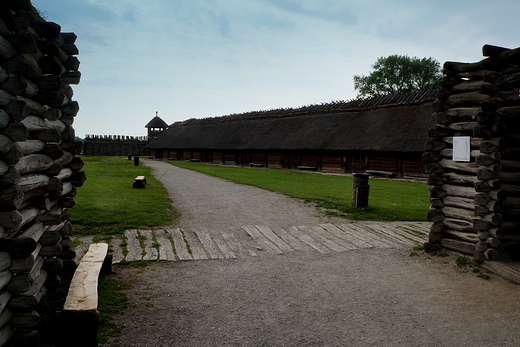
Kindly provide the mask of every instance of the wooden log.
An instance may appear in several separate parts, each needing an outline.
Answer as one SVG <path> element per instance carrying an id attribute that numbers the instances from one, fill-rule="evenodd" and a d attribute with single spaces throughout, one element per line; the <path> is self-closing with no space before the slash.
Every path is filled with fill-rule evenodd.
<path id="1" fill-rule="evenodd" d="M 4 61 L 8 60 L 15 56 L 17 53 L 16 48 L 6 39 L 2 36 L 0 34 L 0 58 Z"/>
<path id="2" fill-rule="evenodd" d="M 65 143 L 64 143 L 61 145 L 62 149 L 63 149 L 71 153 L 71 154 L 78 155 L 83 151 L 83 142 L 79 141 L 71 141 L 73 142 Z"/>
<path id="3" fill-rule="evenodd" d="M 448 218 L 443 219 L 442 224 L 448 228 L 460 231 L 466 231 L 475 232 L 475 230 L 473 227 L 473 223 L 469 221 L 461 219 L 448 217 Z"/>
<path id="4" fill-rule="evenodd" d="M 74 171 L 70 177 L 70 179 L 69 181 L 76 187 L 81 187 L 84 183 L 86 180 L 86 176 L 84 171 Z"/>
<path id="5" fill-rule="evenodd" d="M 441 246 L 444 248 L 461 253 L 469 255 L 473 255 L 475 253 L 476 249 L 476 245 L 472 243 L 456 240 L 447 238 L 443 238 L 440 242 Z"/>
<path id="6" fill-rule="evenodd" d="M 444 142 L 440 140 L 433 139 L 429 139 L 425 145 L 425 151 L 440 151 L 446 148 L 447 146 L 448 145 Z"/>
<path id="7" fill-rule="evenodd" d="M 17 210 L 12 210 L 8 211 L 0 211 L 0 225 L 6 229 L 6 230 L 10 230 L 15 229 L 19 227 L 22 221 L 22 217 L 19 211 Z"/>
<path id="8" fill-rule="evenodd" d="M 45 170 L 49 168 L 54 164 L 54 160 L 48 156 L 41 154 L 31 154 L 21 158 L 15 167 L 22 175 L 29 172 L 37 171 L 41 171 Z"/>
<path id="9" fill-rule="evenodd" d="M 43 246 L 47 246 L 57 244 L 61 242 L 62 237 L 59 231 L 60 230 L 49 230 L 44 232 L 39 241 Z"/>
<path id="10" fill-rule="evenodd" d="M 442 200 L 445 206 L 449 206 L 461 208 L 465 209 L 470 210 L 474 209 L 474 203 L 473 199 L 468 198 L 449 196 L 445 196 Z"/>
<path id="11" fill-rule="evenodd" d="M 4 271 L 10 268 L 12 262 L 12 258 L 9 253 L 3 251 L 1 252 L 0 253 L 0 272 Z M 1 288 L 1 284 L 0 286 Z"/>
<path id="12" fill-rule="evenodd" d="M 3 155 L 3 160 L 8 164 L 13 165 L 17 163 L 23 155 L 18 145 L 14 144 L 9 150 L 8 152 Z"/>
<path id="13" fill-rule="evenodd" d="M 15 312 L 29 312 L 37 310 L 37 306 L 45 293 L 46 293 L 46 289 L 44 285 L 45 280 L 47 279 L 47 275 L 42 271 L 42 275 L 36 280 L 31 288 L 27 292 L 11 297 L 10 301 L 8 302 L 7 307 L 10 311 Z"/>
<path id="14" fill-rule="evenodd" d="M 19 181 L 18 185 L 24 193 L 39 188 L 47 186 L 49 184 L 50 178 L 48 175 L 42 174 L 29 174 L 21 177 Z"/>
<path id="15" fill-rule="evenodd" d="M 0 186 L 0 207 L 7 209 L 18 209 L 21 205 L 23 201 L 23 192 L 19 185 L 13 185 L 11 186 Z"/>
<path id="16" fill-rule="evenodd" d="M 472 173 L 476 173 L 483 167 L 473 162 L 457 162 L 452 160 L 446 159 L 442 159 L 439 163 L 443 168 L 447 168 L 460 171 Z"/>
<path id="17" fill-rule="evenodd" d="M 506 184 L 502 183 L 500 189 L 509 195 L 520 195 L 520 185 L 510 184 Z"/>
<path id="18" fill-rule="evenodd" d="M 472 243 L 476 243 L 475 244 L 479 242 L 479 239 L 476 232 L 463 232 L 455 230 L 448 229 L 444 229 L 443 233 L 450 238 L 452 238 Z M 487 245 L 486 243 L 486 247 L 487 249 Z"/>
<path id="19" fill-rule="evenodd" d="M 57 159 L 63 156 L 63 150 L 58 144 L 52 143 L 47 143 L 41 153 L 47 155 L 53 159 Z"/>
<path id="20" fill-rule="evenodd" d="M 442 176 L 435 174 L 432 173 L 428 175 L 427 184 L 430 186 L 442 186 L 445 182 Z"/>
<path id="21" fill-rule="evenodd" d="M 2 109 L 0 109 L 0 128 L 4 128 L 9 124 L 10 120 L 10 118 L 8 114 Z"/>
<path id="22" fill-rule="evenodd" d="M 441 175 L 442 178 L 444 182 L 448 183 L 465 184 L 470 184 L 474 185 L 477 182 L 479 182 L 478 178 L 475 175 L 459 174 L 453 172 L 449 172 Z"/>
<path id="23" fill-rule="evenodd" d="M 448 97 L 446 101 L 448 105 L 453 106 L 461 106 L 468 105 L 468 106 L 481 104 L 481 102 L 490 101 L 491 97 L 488 95 L 481 94 L 478 92 L 465 92 L 467 93 L 454 94 Z"/>
<path id="24" fill-rule="evenodd" d="M 72 160 L 73 159 L 73 155 L 69 152 L 68 151 L 64 151 L 64 155 L 62 157 L 55 160 L 54 163 L 62 165 L 64 167 L 68 165 Z"/>
<path id="25" fill-rule="evenodd" d="M 457 218 L 469 221 L 473 221 L 479 218 L 479 217 L 474 215 L 474 213 L 473 209 L 470 210 L 458 207 L 446 206 L 442 208 L 442 212 L 448 217 L 453 218 Z"/>
<path id="26" fill-rule="evenodd" d="M 478 114 L 482 110 L 478 107 L 466 107 L 462 108 L 451 108 L 445 111 L 446 114 L 452 117 L 465 118 L 476 118 Z"/>
<path id="27" fill-rule="evenodd" d="M 14 313 L 11 319 L 10 324 L 13 328 L 22 329 L 30 329 L 35 327 L 38 323 L 40 319 L 40 315 L 35 311 L 29 312 L 20 312 Z"/>
<path id="28" fill-rule="evenodd" d="M 36 247 L 32 253 L 24 257 L 13 258 L 11 266 L 10 271 L 14 273 L 22 273 L 29 272 L 33 268 L 40 251 L 41 251 L 42 245 L 38 243 Z"/>
<path id="29" fill-rule="evenodd" d="M 63 260 L 59 258 L 46 258 L 44 262 L 42 269 L 46 271 L 49 275 L 60 275 L 63 270 L 64 265 L 63 264 Z"/>
<path id="30" fill-rule="evenodd" d="M 509 170 L 520 170 L 520 161 L 514 160 L 500 160 L 500 164 L 502 167 L 503 168 Z"/>
<path id="31" fill-rule="evenodd" d="M 520 183 L 520 172 L 501 172 L 497 174 L 497 178 L 501 180 L 501 182 L 509 183 L 513 183 L 517 184 Z"/>
<path id="32" fill-rule="evenodd" d="M 62 251 L 62 247 L 59 243 L 55 245 L 43 246 L 41 252 L 40 250 L 40 255 L 44 256 L 45 257 L 51 257 L 58 256 Z"/>
<path id="33" fill-rule="evenodd" d="M 40 140 L 44 142 L 52 142 L 59 143 L 62 139 L 61 133 L 58 130 L 54 129 L 48 129 L 40 131 L 31 133 L 31 138 Z"/>
<path id="34" fill-rule="evenodd" d="M 35 153 L 39 152 L 43 150 L 45 146 L 45 142 L 38 140 L 25 140 L 27 141 L 23 141 L 17 142 L 17 143 L 23 155 L 26 155 Z"/>
<path id="35" fill-rule="evenodd" d="M 20 180 L 21 176 L 19 172 L 15 167 L 11 166 L 10 165 L 0 178 L 0 184 L 4 185 L 8 185 L 17 184 Z"/>
<path id="36" fill-rule="evenodd" d="M 8 136 L 11 140 L 16 141 L 23 141 L 27 140 L 29 135 L 29 131 L 25 126 L 23 123 L 11 122 L 5 127 L 4 132 L 3 130 L 4 135 Z"/>
<path id="37" fill-rule="evenodd" d="M 428 211 L 426 219 L 430 222 L 438 222 L 442 221 L 445 217 L 445 216 L 441 209 L 440 209 L 433 208 Z"/>
<path id="38" fill-rule="evenodd" d="M 483 141 L 480 146 L 480 152 L 487 154 L 499 151 L 504 147 L 503 141 L 499 141 L 497 144 L 497 141 Z"/>
<path id="39" fill-rule="evenodd" d="M 63 168 L 64 167 L 60 164 L 58 164 L 54 163 L 51 167 L 46 170 L 43 171 L 43 173 L 49 176 L 56 176 L 60 173 Z"/>
<path id="40" fill-rule="evenodd" d="M 54 108 L 48 108 L 41 116 L 44 118 L 50 121 L 54 121 L 58 120 L 62 117 L 62 113 L 61 110 Z"/>
<path id="41" fill-rule="evenodd" d="M 29 131 L 33 132 L 37 132 L 46 130 L 50 129 L 54 129 L 61 133 L 65 130 L 66 127 L 64 123 L 59 120 L 50 121 L 50 120 L 44 118 L 33 116 L 27 116 L 22 122 Z"/>
<path id="42" fill-rule="evenodd" d="M 79 111 L 80 107 L 79 108 L 79 103 L 76 101 L 70 101 L 69 103 L 61 108 L 61 110 L 64 114 L 75 117 Z"/>
<path id="43" fill-rule="evenodd" d="M 33 55 L 29 54 L 18 54 L 4 64 L 4 68 L 10 72 L 14 74 L 19 74 L 31 80 L 36 80 L 40 78 L 43 74 L 39 66 L 37 61 Z"/>
<path id="44" fill-rule="evenodd" d="M 434 198 L 435 199 L 430 199 L 430 203 L 431 207 L 435 209 L 439 209 L 443 207 L 444 205 L 442 199 L 438 199 Z"/>
<path id="45" fill-rule="evenodd" d="M 488 180 L 495 179 L 501 170 L 501 166 L 498 164 L 495 164 L 482 168 L 477 171 L 477 178 L 480 180 Z"/>
<path id="46" fill-rule="evenodd" d="M 452 123 L 447 126 L 448 129 L 455 131 L 473 131 L 481 126 L 478 122 L 459 122 L 455 123 Z"/>
<path id="47" fill-rule="evenodd" d="M 71 161 L 69 162 L 68 167 L 75 171 L 78 171 L 82 169 L 84 165 L 84 163 L 81 157 L 73 157 Z"/>
<path id="48" fill-rule="evenodd" d="M 492 248 L 488 248 L 484 253 L 486 259 L 492 261 L 496 261 L 500 260 L 500 254 L 496 249 Z"/>
<path id="49" fill-rule="evenodd" d="M 446 196 L 447 194 L 447 192 L 441 187 L 443 186 L 430 186 L 429 185 L 428 190 L 429 188 L 430 198 L 440 199 Z"/>
<path id="50" fill-rule="evenodd" d="M 446 193 L 448 195 L 453 196 L 457 196 L 465 198 L 474 198 L 477 193 L 474 189 L 473 187 L 461 186 L 456 185 L 444 184 L 442 188 Z"/>

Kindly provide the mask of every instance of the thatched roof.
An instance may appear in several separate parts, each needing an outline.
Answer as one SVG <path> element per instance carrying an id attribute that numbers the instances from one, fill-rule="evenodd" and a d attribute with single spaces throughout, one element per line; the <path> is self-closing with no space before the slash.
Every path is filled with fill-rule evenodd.
<path id="1" fill-rule="evenodd" d="M 158 116 L 156 116 L 144 127 L 147 128 L 167 128 L 168 126 L 168 124 Z"/>
<path id="2" fill-rule="evenodd" d="M 266 111 L 261 114 L 253 113 L 198 120 L 190 120 L 172 125 L 146 146 L 150 149 L 193 149 L 237 150 L 319 150 L 362 151 L 421 152 L 428 137 L 427 130 L 435 124 L 432 118 L 431 104 L 434 97 L 434 92 L 423 93 L 423 98 L 408 99 L 404 96 L 387 97 L 387 100 L 409 100 L 402 103 L 375 103 L 374 99 L 381 101 L 382 97 L 370 99 L 371 103 L 363 100 L 369 107 L 360 107 L 358 102 L 355 107 L 336 107 L 337 103 L 318 105 L 322 110 L 289 109 L 293 112 L 283 112 Z"/>

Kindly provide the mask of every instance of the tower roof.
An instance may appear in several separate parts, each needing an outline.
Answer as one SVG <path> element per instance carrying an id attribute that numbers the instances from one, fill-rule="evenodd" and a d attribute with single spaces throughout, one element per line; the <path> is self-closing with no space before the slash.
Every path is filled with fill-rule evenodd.
<path id="1" fill-rule="evenodd" d="M 168 124 L 158 116 L 156 116 L 144 127 L 147 128 L 167 128 L 168 126 Z"/>

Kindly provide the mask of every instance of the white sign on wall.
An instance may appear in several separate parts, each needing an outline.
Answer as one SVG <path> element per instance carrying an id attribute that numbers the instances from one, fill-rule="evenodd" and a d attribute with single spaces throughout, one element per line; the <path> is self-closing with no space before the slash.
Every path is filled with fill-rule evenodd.
<path id="1" fill-rule="evenodd" d="M 465 136 L 463 137 L 453 137 L 453 161 L 468 162 L 470 161 L 470 137 Z"/>

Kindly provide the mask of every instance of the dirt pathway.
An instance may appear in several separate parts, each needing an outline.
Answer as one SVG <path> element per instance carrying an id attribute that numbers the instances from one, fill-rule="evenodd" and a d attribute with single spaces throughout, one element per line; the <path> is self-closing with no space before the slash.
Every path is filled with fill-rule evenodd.
<path id="1" fill-rule="evenodd" d="M 257 248 L 257 256 L 229 259 L 170 262 L 155 262 L 143 269 L 125 268 L 116 276 L 134 285 L 128 292 L 132 305 L 117 321 L 125 326 L 121 336 L 110 341 L 107 346 L 377 346 L 516 346 L 520 338 L 520 288 L 492 275 L 489 280 L 480 279 L 468 269 L 459 269 L 454 265 L 454 256 L 446 258 L 422 256 L 409 256 L 411 244 L 394 243 L 390 247 L 376 246 L 323 253 L 313 249 L 306 252 L 285 252 L 278 254 Z M 240 240 L 252 242 L 243 225 L 264 226 L 276 231 L 302 225 L 312 229 L 303 229 L 306 235 L 313 238 L 326 248 L 336 247 L 311 233 L 313 227 L 346 223 L 321 218 L 312 206 L 302 204 L 282 196 L 251 187 L 241 186 L 158 162 L 146 162 L 155 169 L 155 176 L 164 183 L 183 216 L 180 229 L 206 230 L 213 239 L 226 232 Z M 371 242 L 386 242 L 387 238 L 371 234 Z"/>

